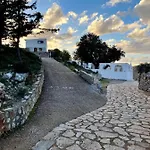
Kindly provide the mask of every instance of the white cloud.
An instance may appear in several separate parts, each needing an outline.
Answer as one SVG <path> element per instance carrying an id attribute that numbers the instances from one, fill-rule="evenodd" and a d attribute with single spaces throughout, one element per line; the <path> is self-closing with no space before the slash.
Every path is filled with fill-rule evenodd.
<path id="1" fill-rule="evenodd" d="M 150 64 L 150 55 L 144 55 L 144 53 L 141 57 L 141 54 L 135 54 L 137 55 L 133 54 L 127 54 L 126 57 L 122 58 L 119 62 L 121 62 L 126 63 L 126 62 L 130 63 L 134 66 L 140 64 L 140 63 L 144 63 L 149 62 Z"/>
<path id="2" fill-rule="evenodd" d="M 105 41 L 108 45 L 108 46 L 112 46 L 116 44 L 118 42 L 114 39 L 109 39 Z"/>
<path id="3" fill-rule="evenodd" d="M 76 30 L 71 27 L 68 28 L 68 33 L 72 34 L 77 32 L 77 30 Z"/>
<path id="4" fill-rule="evenodd" d="M 98 35 L 102 35 L 104 34 L 116 32 L 120 32 L 122 33 L 127 31 L 138 27 L 139 29 L 142 25 L 141 26 L 140 21 L 137 21 L 130 24 L 124 24 L 123 20 L 116 15 L 113 15 L 108 18 L 105 19 L 101 14 L 98 18 L 97 16 L 96 18 L 88 27 L 88 32 L 91 32 Z"/>
<path id="5" fill-rule="evenodd" d="M 85 10 L 79 15 L 81 16 L 85 16 L 88 11 L 86 10 Z"/>
<path id="6" fill-rule="evenodd" d="M 141 28 L 143 29 L 137 28 L 136 28 L 131 32 L 128 34 L 128 37 L 134 39 L 139 39 L 146 38 L 148 35 L 149 31 L 150 31 L 148 27 L 144 28 Z"/>
<path id="7" fill-rule="evenodd" d="M 110 0 L 107 2 L 106 3 L 105 5 L 102 6 L 114 6 L 119 3 L 123 3 L 130 2 L 130 0 Z"/>
<path id="8" fill-rule="evenodd" d="M 64 15 L 61 8 L 58 4 L 54 3 L 53 3 L 51 8 L 49 8 L 44 16 L 43 21 L 41 24 L 42 27 L 47 28 L 54 28 L 63 24 L 66 24 L 68 21 L 68 17 Z"/>
<path id="9" fill-rule="evenodd" d="M 139 4 L 136 5 L 134 9 L 136 13 L 141 19 L 143 22 L 143 23 L 148 24 L 150 25 L 150 0 L 140 0 Z"/>
<path id="10" fill-rule="evenodd" d="M 104 18 L 101 14 L 99 18 L 97 17 L 88 27 L 88 31 L 94 33 L 98 35 L 100 35 L 108 33 L 116 32 L 120 30 L 120 29 L 124 24 L 124 23 L 120 18 L 115 15 L 110 16 L 109 18 L 105 19 Z"/>
<path id="11" fill-rule="evenodd" d="M 78 19 L 79 21 L 79 23 L 80 25 L 88 22 L 89 19 L 87 15 L 84 16 Z"/>
<path id="12" fill-rule="evenodd" d="M 76 19 L 78 16 L 78 14 L 74 13 L 76 12 L 71 11 L 69 12 L 68 13 L 68 17 L 70 17 L 70 16 L 74 19 Z"/>
<path id="13" fill-rule="evenodd" d="M 98 15 L 97 11 L 95 14 L 94 12 L 91 16 L 91 19 L 93 19 Z"/>
<path id="14" fill-rule="evenodd" d="M 116 44 L 118 47 L 122 48 L 125 52 L 129 53 L 133 53 L 138 54 L 136 53 L 143 54 L 150 54 L 150 48 L 149 50 L 150 44 L 149 38 L 142 38 L 144 39 L 132 40 L 128 41 L 130 40 L 122 40 Z"/>

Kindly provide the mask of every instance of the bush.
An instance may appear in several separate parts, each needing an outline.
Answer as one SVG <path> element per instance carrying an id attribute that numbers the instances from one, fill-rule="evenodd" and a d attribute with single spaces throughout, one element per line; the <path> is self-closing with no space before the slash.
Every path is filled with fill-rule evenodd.
<path id="1" fill-rule="evenodd" d="M 25 62 L 17 62 L 19 63 L 15 63 L 14 66 L 14 72 L 17 73 L 28 73 L 30 70 L 28 66 Z"/>
<path id="2" fill-rule="evenodd" d="M 2 49 L 4 50 L 0 50 L 0 71 L 15 70 L 17 71 L 15 72 L 22 73 L 30 71 L 31 73 L 35 73 L 35 74 L 40 70 L 41 66 L 41 61 L 39 57 L 33 53 L 30 52 L 24 49 L 20 49 L 21 56 L 23 64 L 19 63 L 19 59 L 17 54 L 17 50 L 14 48 L 6 46 L 3 46 Z"/>

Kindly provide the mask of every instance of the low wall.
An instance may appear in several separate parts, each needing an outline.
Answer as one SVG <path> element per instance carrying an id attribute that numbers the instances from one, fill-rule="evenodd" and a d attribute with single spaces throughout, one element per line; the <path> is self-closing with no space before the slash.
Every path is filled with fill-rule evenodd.
<path id="1" fill-rule="evenodd" d="M 139 89 L 147 92 L 150 92 L 150 73 L 146 74 L 144 74 L 146 73 L 142 74 L 139 82 Z"/>
<path id="2" fill-rule="evenodd" d="M 81 77 L 90 84 L 93 84 L 94 82 L 94 77 L 92 75 L 85 73 L 87 72 L 81 71 L 79 73 L 80 78 Z"/>
<path id="3" fill-rule="evenodd" d="M 28 118 L 29 115 L 37 101 L 41 93 L 44 80 L 44 70 L 42 67 L 40 74 L 38 76 L 37 81 L 33 84 L 33 88 L 32 91 L 30 91 L 28 96 L 23 100 L 19 103 L 13 107 L 12 108 L 2 109 L 0 112 L 0 136 L 8 131 L 10 131 L 15 128 L 21 125 L 23 125 Z"/>

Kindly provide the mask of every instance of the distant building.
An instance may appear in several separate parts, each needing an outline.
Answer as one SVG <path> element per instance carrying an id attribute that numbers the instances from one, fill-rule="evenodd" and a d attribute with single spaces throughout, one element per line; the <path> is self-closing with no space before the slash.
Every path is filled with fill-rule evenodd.
<path id="1" fill-rule="evenodd" d="M 47 52 L 47 39 L 26 39 L 26 47 L 29 51 L 34 52 Z"/>

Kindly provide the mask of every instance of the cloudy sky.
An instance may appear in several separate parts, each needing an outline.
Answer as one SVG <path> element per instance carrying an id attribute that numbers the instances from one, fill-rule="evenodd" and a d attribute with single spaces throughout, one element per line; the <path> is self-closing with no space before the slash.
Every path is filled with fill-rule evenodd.
<path id="1" fill-rule="evenodd" d="M 45 34 L 30 36 L 27 38 L 35 38 L 42 37 L 47 38 L 48 42 L 48 48 L 51 49 L 58 48 L 62 50 L 64 49 L 68 50 L 72 54 L 76 48 L 76 44 L 79 40 L 81 36 L 88 32 L 91 32 L 99 35 L 102 40 L 107 42 L 110 45 L 116 45 L 121 48 L 126 52 L 126 58 L 121 59 L 121 62 L 130 62 L 134 65 L 146 62 L 150 62 L 150 0 L 73 0 L 38 0 L 37 6 L 39 11 L 45 15 L 41 23 L 41 27 L 52 28 L 56 28 L 58 27 L 62 30 L 57 34 L 45 33 Z M 24 41 L 22 40 L 21 44 L 24 45 Z"/>

